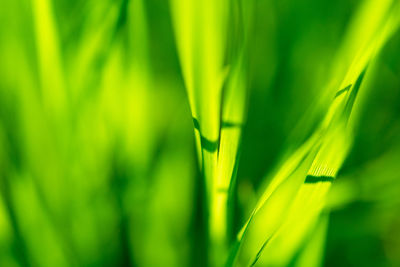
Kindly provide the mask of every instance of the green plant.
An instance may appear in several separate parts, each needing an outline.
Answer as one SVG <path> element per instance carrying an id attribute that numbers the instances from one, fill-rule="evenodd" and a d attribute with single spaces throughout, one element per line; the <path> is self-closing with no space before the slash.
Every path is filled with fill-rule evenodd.
<path id="1" fill-rule="evenodd" d="M 0 2 L 0 201 L 0 266 L 299 266 L 399 266 L 399 170 L 400 36 L 400 5 L 398 0 L 343 0 L 331 1 L 309 0 L 274 1 L 248 0 L 15 0 Z"/>
<path id="2" fill-rule="evenodd" d="M 368 0 L 353 21 L 337 57 L 337 62 L 333 69 L 331 78 L 321 96 L 334 96 L 320 125 L 308 139 L 296 149 L 283 161 L 263 194 L 249 219 L 239 234 L 228 261 L 228 266 L 256 266 L 261 257 L 263 265 L 286 266 L 307 236 L 312 236 L 314 226 L 318 247 L 322 246 L 324 232 L 326 228 L 326 215 L 320 215 L 324 207 L 326 195 L 351 147 L 353 130 L 360 104 L 354 106 L 369 65 L 389 37 L 398 27 L 398 5 L 391 1 L 378 2 Z M 236 160 L 240 135 L 240 130 L 234 135 L 230 135 L 225 128 L 227 123 L 235 127 L 240 127 L 243 122 L 245 80 L 244 71 L 240 67 L 247 46 L 242 45 L 242 51 L 234 59 L 228 57 L 228 63 L 224 63 L 226 29 L 233 26 L 229 22 L 227 11 L 229 6 L 233 9 L 242 3 L 181 1 L 171 1 L 178 48 L 195 126 L 197 144 L 202 172 L 205 179 L 209 217 L 209 225 L 211 256 L 209 264 L 220 266 L 225 255 L 224 251 L 229 242 L 226 236 L 228 201 L 227 193 L 233 188 L 232 171 Z M 243 23 L 242 27 L 248 31 L 249 24 Z M 317 265 L 321 258 L 315 258 L 313 265 Z M 228 43 L 238 41 L 230 36 Z M 222 94 L 223 87 L 226 82 L 226 93 Z M 233 122 L 229 122 L 229 112 L 233 118 Z M 237 112 L 236 121 L 234 112 L 231 107 Z M 231 143 L 230 148 L 226 147 L 227 142 Z M 246 34 L 237 38 L 246 38 Z M 325 105 L 322 100 L 319 105 Z"/>

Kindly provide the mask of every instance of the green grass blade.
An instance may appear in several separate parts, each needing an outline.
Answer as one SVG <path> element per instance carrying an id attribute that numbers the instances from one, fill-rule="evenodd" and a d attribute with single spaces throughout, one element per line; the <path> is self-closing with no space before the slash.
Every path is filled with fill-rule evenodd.
<path id="1" fill-rule="evenodd" d="M 228 24 L 230 20 L 229 12 L 239 4 L 226 1 L 187 1 L 171 0 L 171 7 L 179 56 L 195 127 L 196 141 L 198 149 L 202 172 L 206 182 L 209 219 L 210 244 L 215 244 L 216 249 L 212 253 L 213 262 L 219 261 L 223 262 L 227 236 L 227 212 L 228 195 L 237 159 L 240 135 L 244 116 L 246 97 L 246 82 L 244 70 L 245 62 L 244 38 L 238 44 L 239 50 L 233 52 L 232 57 L 228 58 L 229 70 L 225 65 L 227 54 L 226 39 L 228 35 Z M 242 27 L 246 28 L 238 18 L 232 17 L 233 21 Z M 235 42 L 232 36 L 229 41 Z"/>
<path id="2" fill-rule="evenodd" d="M 360 89 L 368 63 L 373 58 L 393 32 L 398 25 L 398 6 L 393 9 L 381 8 L 387 12 L 378 13 L 375 27 L 371 27 L 369 15 L 372 9 L 367 8 L 368 12 L 361 12 L 355 19 L 359 26 L 368 26 L 373 30 L 361 33 L 357 37 L 362 41 L 346 70 L 342 76 L 339 89 L 318 129 L 308 141 L 318 140 L 310 143 L 311 149 L 300 148 L 299 151 L 313 151 L 311 158 L 307 160 L 308 164 L 297 164 L 294 155 L 286 161 L 274 177 L 261 198 L 251 217 L 239 235 L 240 248 L 237 252 L 237 261 L 232 265 L 236 266 L 263 265 L 286 265 L 304 238 L 307 231 L 323 208 L 326 195 L 346 156 L 352 142 L 352 131 L 355 120 L 351 115 L 356 101 L 356 96 Z M 378 5 L 375 1 L 366 2 L 367 7 Z M 392 3 L 383 2 L 382 7 L 393 7 Z M 290 173 L 294 165 L 296 179 Z M 355 40 L 355 35 L 348 37 Z M 344 42 L 345 47 L 350 42 Z M 259 251 L 263 251 L 261 257 Z"/>

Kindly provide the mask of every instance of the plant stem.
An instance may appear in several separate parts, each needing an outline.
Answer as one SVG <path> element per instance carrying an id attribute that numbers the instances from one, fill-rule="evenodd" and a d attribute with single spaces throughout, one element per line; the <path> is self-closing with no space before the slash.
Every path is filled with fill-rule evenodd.
<path id="1" fill-rule="evenodd" d="M 210 258 L 211 262 L 210 266 L 223 266 L 224 263 L 227 256 L 227 250 L 228 246 L 227 239 L 227 208 L 228 196 L 227 191 L 219 191 L 218 190 L 213 192 L 212 197 L 209 208 L 210 212 L 209 221 L 210 243 Z"/>

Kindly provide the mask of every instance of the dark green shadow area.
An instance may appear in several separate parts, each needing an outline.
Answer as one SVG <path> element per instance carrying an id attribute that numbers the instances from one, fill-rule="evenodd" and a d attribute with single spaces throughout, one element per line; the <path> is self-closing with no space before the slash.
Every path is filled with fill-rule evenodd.
<path id="1" fill-rule="evenodd" d="M 350 95 L 346 104 L 344 111 L 344 115 L 348 117 L 347 118 L 349 117 L 355 101 L 357 95 L 362 83 L 364 77 L 367 69 L 368 68 L 368 64 L 367 64 L 363 71 L 360 74 L 353 88 L 350 93 Z"/>
<path id="2" fill-rule="evenodd" d="M 213 152 L 217 151 L 219 144 L 219 140 L 211 140 L 202 135 L 200 128 L 200 124 L 198 120 L 196 118 L 192 118 L 193 120 L 194 128 L 199 131 L 201 140 L 201 144 L 202 148 L 206 150 L 206 151 Z M 221 124 L 221 129 L 228 128 L 242 127 L 244 125 L 241 123 L 239 123 L 227 121 L 222 121 Z"/>
<path id="3" fill-rule="evenodd" d="M 240 123 L 228 121 L 222 121 L 221 126 L 222 129 L 227 128 L 241 128 L 243 125 L 243 123 Z"/>
<path id="4" fill-rule="evenodd" d="M 317 176 L 307 175 L 306 180 L 305 178 L 305 183 L 310 183 L 327 182 L 333 182 L 335 178 L 330 176 Z"/>
<path id="5" fill-rule="evenodd" d="M 336 93 L 334 98 L 338 98 L 337 97 L 345 92 L 346 92 L 351 88 L 352 84 L 349 85 L 342 89 L 338 91 L 336 92 L 338 93 Z"/>

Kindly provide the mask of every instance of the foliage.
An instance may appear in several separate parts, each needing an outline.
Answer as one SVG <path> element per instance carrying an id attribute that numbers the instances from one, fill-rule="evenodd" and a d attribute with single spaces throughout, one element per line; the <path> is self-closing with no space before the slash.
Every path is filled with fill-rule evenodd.
<path id="1" fill-rule="evenodd" d="M 0 168 L 0 266 L 368 266 L 399 266 L 399 176 L 400 30 L 400 2 L 396 0 L 282 1 L 250 0 L 114 0 L 20 0 L 2 1 L 0 7 Z"/>

